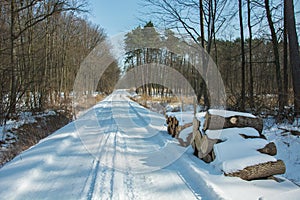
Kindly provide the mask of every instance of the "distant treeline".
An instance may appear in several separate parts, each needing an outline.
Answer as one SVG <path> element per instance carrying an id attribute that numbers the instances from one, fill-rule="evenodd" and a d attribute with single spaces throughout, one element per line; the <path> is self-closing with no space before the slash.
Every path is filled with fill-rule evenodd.
<path id="1" fill-rule="evenodd" d="M 266 0 L 262 1 L 246 0 L 239 0 L 235 1 L 221 0 L 216 1 L 210 0 L 176 0 L 172 1 L 158 0 L 143 0 L 144 4 L 143 6 L 148 8 L 146 12 L 145 21 L 151 19 L 156 24 L 161 27 L 162 26 L 180 34 L 179 38 L 184 40 L 191 45 L 200 45 L 212 57 L 219 68 L 226 86 L 227 94 L 227 105 L 235 109 L 244 110 L 252 110 L 256 111 L 265 108 L 279 111 L 278 115 L 285 115 L 286 111 L 300 117 L 300 64 L 299 45 L 297 32 L 300 25 L 296 19 L 299 19 L 299 2 L 295 0 Z M 204 98 L 204 104 L 209 106 L 209 95 L 202 80 L 194 84 L 199 101 Z M 132 34 L 140 35 L 138 29 L 132 31 Z M 286 110 L 287 107 L 292 107 L 292 110 Z M 186 69 L 186 61 L 183 69 Z"/>
<path id="2" fill-rule="evenodd" d="M 250 74 L 250 69 L 249 46 L 246 39 L 245 52 L 245 103 L 244 108 L 241 108 L 241 92 L 242 87 L 241 68 L 240 39 L 239 38 L 232 41 L 216 39 L 212 41 L 211 51 L 210 55 L 216 64 L 221 74 L 226 90 L 226 104 L 230 109 L 241 110 L 246 109 L 254 112 L 271 111 L 278 107 L 278 96 L 277 81 L 272 42 L 264 38 L 258 38 L 252 39 L 252 47 L 251 52 L 252 56 L 251 63 L 252 70 Z M 182 54 L 175 53 L 169 50 L 177 47 L 167 48 L 171 45 L 196 47 L 197 45 L 193 40 L 185 41 L 171 30 L 166 30 L 162 33 L 157 31 L 151 21 L 143 27 L 138 27 L 134 29 L 126 35 L 125 46 L 127 51 L 125 65 L 127 72 L 138 66 L 142 66 L 152 63 L 157 63 L 169 66 L 181 73 L 188 81 L 193 88 L 197 97 L 198 103 L 210 107 L 210 94 L 208 93 L 202 76 L 196 71 L 194 66 L 197 61 L 199 62 L 201 54 L 196 54 L 187 56 L 183 55 L 190 52 L 187 51 Z M 135 76 L 135 83 L 144 83 L 136 88 L 138 92 L 152 96 L 168 96 L 172 93 L 176 92 L 184 95 L 190 93 L 186 87 L 182 85 L 172 85 L 172 88 L 167 88 L 161 84 L 148 83 L 147 78 L 140 76 Z M 287 101 L 286 107 L 293 104 L 293 97 L 292 72 L 290 66 L 285 74 L 281 68 L 281 73 L 285 75 L 282 83 L 286 87 L 284 95 Z M 283 55 L 284 47 L 283 42 L 279 42 L 278 47 L 279 53 Z M 165 71 L 161 71 L 156 74 L 163 79 L 169 78 L 163 73 L 169 73 Z M 147 70 L 147 66 L 138 70 L 144 70 L 143 75 L 152 75 Z M 280 64 L 284 63 L 282 55 L 280 59 Z M 154 48 L 150 46 L 155 46 L 160 48 Z M 151 47 L 146 48 L 147 44 Z M 145 40 L 149 42 L 140 42 Z M 251 98 L 251 91 L 253 96 Z M 140 47 L 145 46 L 145 48 Z"/>

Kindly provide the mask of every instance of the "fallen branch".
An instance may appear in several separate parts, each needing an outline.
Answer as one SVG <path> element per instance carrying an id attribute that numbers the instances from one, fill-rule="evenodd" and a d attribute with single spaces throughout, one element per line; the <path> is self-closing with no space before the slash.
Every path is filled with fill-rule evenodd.
<path id="1" fill-rule="evenodd" d="M 300 131 L 296 130 L 289 129 L 280 127 L 277 129 L 283 130 L 285 132 L 289 132 L 293 135 L 298 136 L 300 136 Z"/>

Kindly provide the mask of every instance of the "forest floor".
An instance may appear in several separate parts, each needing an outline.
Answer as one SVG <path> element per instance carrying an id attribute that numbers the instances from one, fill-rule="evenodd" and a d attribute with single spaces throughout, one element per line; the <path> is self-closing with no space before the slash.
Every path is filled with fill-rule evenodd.
<path id="1" fill-rule="evenodd" d="M 29 112 L 21 112 L 15 120 L 11 120 L 7 121 L 5 126 L 0 126 L 0 168 L 7 162 L 8 162 L 23 151 L 38 143 L 42 139 L 48 136 L 60 128 L 66 125 L 70 120 L 64 112 L 52 111 L 46 111 L 44 112 L 35 113 Z"/>

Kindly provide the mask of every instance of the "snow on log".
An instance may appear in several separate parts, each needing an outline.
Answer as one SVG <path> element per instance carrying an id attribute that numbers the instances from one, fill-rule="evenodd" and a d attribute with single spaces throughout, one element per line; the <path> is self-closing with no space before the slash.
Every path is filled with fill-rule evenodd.
<path id="1" fill-rule="evenodd" d="M 205 131 L 209 129 L 212 130 L 216 130 L 225 128 L 240 127 L 252 127 L 259 131 L 261 134 L 263 127 L 263 122 L 261 118 L 256 117 L 253 115 L 247 113 L 243 113 L 230 111 L 222 111 L 222 110 L 218 112 L 215 110 L 209 110 L 206 115 L 205 118 L 205 122 L 203 128 L 204 132 Z"/>
<path id="2" fill-rule="evenodd" d="M 193 131 L 192 146 L 194 150 L 194 155 L 206 162 L 212 164 L 226 175 L 231 176 L 237 176 L 246 180 L 250 180 L 269 177 L 273 175 L 285 173 L 285 167 L 284 162 L 273 157 L 277 152 L 276 145 L 272 142 L 269 143 L 261 132 L 263 128 L 263 124 L 262 119 L 258 118 L 251 114 L 220 110 L 210 110 L 200 118 L 193 120 Z M 200 121 L 204 122 L 201 127 Z"/>
<path id="3" fill-rule="evenodd" d="M 280 174 L 284 174 L 286 170 L 286 168 L 284 163 L 282 160 L 278 160 L 274 162 L 270 162 L 262 163 L 257 165 L 251 166 L 249 166 L 240 171 L 227 174 L 225 173 L 226 176 L 230 176 L 239 177 L 245 180 L 252 180 L 256 179 L 267 178 L 274 175 Z"/>

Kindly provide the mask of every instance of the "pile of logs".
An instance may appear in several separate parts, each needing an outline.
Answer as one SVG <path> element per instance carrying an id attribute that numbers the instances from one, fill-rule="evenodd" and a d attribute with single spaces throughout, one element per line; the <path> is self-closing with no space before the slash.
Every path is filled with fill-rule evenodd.
<path id="1" fill-rule="evenodd" d="M 207 112 L 203 126 L 200 132 L 200 123 L 198 119 L 194 118 L 193 123 L 193 136 L 191 144 L 194 150 L 194 155 L 198 157 L 204 161 L 208 163 L 212 162 L 216 156 L 214 150 L 214 145 L 224 141 L 209 138 L 205 132 L 208 130 L 217 130 L 229 128 L 242 127 L 251 127 L 255 129 L 259 132 L 259 136 L 251 136 L 240 134 L 240 136 L 246 139 L 259 138 L 266 139 L 262 133 L 263 127 L 263 123 L 262 119 L 258 118 L 243 116 L 237 116 L 225 117 L 217 115 L 212 114 L 209 112 Z M 285 173 L 285 165 L 283 161 L 277 160 L 278 161 L 262 163 L 257 165 L 247 167 L 237 172 L 226 174 L 224 175 L 231 176 L 236 176 L 241 178 L 245 180 L 251 180 L 255 179 L 266 178 L 277 174 L 281 174 Z M 267 154 L 272 156 L 276 155 L 277 151 L 275 144 L 271 142 L 261 149 L 257 149 L 260 153 Z"/>
<path id="2" fill-rule="evenodd" d="M 179 133 L 179 122 L 176 118 L 175 116 L 167 116 L 166 118 L 166 122 L 168 126 L 167 129 L 168 133 L 173 137 L 177 138 Z"/>
<path id="3" fill-rule="evenodd" d="M 187 123 L 183 125 L 181 125 L 179 124 L 179 120 L 174 116 L 166 116 L 166 122 L 168 126 L 167 125 L 167 130 L 170 135 L 175 138 L 178 138 L 179 135 L 182 130 L 193 125 L 193 123 Z"/>

